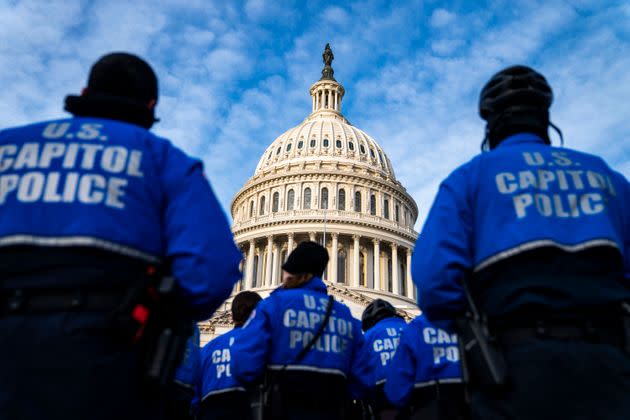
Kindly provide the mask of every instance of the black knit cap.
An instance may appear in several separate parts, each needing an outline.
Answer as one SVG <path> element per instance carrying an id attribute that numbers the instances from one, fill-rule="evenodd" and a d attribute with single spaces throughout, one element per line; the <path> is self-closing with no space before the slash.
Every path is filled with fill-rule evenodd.
<path id="1" fill-rule="evenodd" d="M 290 255 L 282 267 L 283 270 L 291 274 L 296 274 L 309 273 L 321 278 L 328 262 L 329 258 L 327 250 L 319 244 L 310 241 L 300 243 Z"/>
<path id="2" fill-rule="evenodd" d="M 99 93 L 128 98 L 144 104 L 148 103 L 151 100 L 157 100 L 158 96 L 158 83 L 157 78 L 153 70 L 149 64 L 138 56 L 132 54 L 121 52 L 114 52 L 106 55 L 100 58 L 92 67 L 90 73 L 87 87 L 90 93 Z"/>
<path id="3" fill-rule="evenodd" d="M 122 52 L 114 52 L 101 57 L 91 68 L 86 91 L 81 95 L 70 95 L 65 98 L 65 109 L 76 116 L 101 117 L 123 121 L 149 128 L 158 120 L 154 116 L 154 108 L 149 106 L 149 102 L 158 100 L 158 83 L 156 75 L 150 65 L 138 56 Z"/>

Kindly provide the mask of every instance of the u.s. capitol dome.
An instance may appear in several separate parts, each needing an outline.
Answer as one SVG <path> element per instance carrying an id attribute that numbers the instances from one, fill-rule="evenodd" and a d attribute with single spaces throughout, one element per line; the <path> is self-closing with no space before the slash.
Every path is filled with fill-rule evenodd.
<path id="1" fill-rule="evenodd" d="M 243 253 L 243 278 L 234 291 L 253 290 L 265 296 L 281 283 L 281 264 L 300 241 L 311 240 L 324 244 L 331 256 L 324 277 L 331 293 L 350 307 L 354 315 L 359 318 L 364 308 L 375 298 L 387 299 L 404 315 L 411 316 L 418 314 L 410 272 L 411 253 L 418 234 L 413 228 L 418 214 L 417 205 L 396 177 L 392 165 L 385 152 L 371 136 L 350 124 L 341 111 L 345 89 L 333 77 L 332 52 L 327 48 L 322 76 L 309 90 L 312 100 L 312 111 L 302 123 L 286 131 L 274 140 L 262 155 L 253 175 L 235 196 L 231 206 L 233 236 Z M 208 323 L 202 324 L 202 335 L 215 335 L 231 327 L 228 302 L 223 310 L 218 312 Z"/>

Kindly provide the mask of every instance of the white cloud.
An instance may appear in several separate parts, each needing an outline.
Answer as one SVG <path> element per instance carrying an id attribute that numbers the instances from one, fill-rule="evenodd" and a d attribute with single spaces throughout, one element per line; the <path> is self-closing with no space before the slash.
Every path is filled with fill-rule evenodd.
<path id="1" fill-rule="evenodd" d="M 212 74 L 213 79 L 223 81 L 227 81 L 246 76 L 251 72 L 253 65 L 253 61 L 242 52 L 232 49 L 222 48 L 211 51 L 206 57 L 204 61 L 207 68 L 208 72 Z"/>
<path id="2" fill-rule="evenodd" d="M 326 8 L 323 13 L 324 23 L 340 25 L 344 25 L 350 22 L 351 17 L 343 8 L 335 6 Z"/>
<path id="3" fill-rule="evenodd" d="M 454 53 L 457 48 L 461 46 L 463 42 L 457 39 L 441 39 L 435 41 L 431 43 L 431 48 L 434 53 L 445 56 Z"/>
<path id="4" fill-rule="evenodd" d="M 441 28 L 451 24 L 456 20 L 456 14 L 448 11 L 448 10 L 440 8 L 435 10 L 432 15 L 430 19 L 430 25 L 435 28 Z"/>

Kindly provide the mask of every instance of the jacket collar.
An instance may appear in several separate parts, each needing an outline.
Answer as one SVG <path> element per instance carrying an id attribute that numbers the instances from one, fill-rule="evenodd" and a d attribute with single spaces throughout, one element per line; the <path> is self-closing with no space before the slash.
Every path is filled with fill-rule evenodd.
<path id="1" fill-rule="evenodd" d="M 507 137 L 499 143 L 495 150 L 501 147 L 527 143 L 532 144 L 541 144 L 546 145 L 545 141 L 540 137 L 532 133 L 525 132 L 512 135 Z"/>
<path id="2" fill-rule="evenodd" d="M 304 289 L 311 290 L 323 293 L 327 293 L 327 288 L 323 280 L 319 277 L 313 277 L 312 279 L 298 287 L 294 289 Z M 279 292 L 277 291 L 291 290 L 280 287 L 275 290 L 271 293 Z"/>

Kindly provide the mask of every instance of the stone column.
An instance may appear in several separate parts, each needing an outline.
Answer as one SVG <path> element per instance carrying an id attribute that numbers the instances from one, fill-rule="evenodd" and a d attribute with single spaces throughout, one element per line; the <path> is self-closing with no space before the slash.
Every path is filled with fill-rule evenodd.
<path id="1" fill-rule="evenodd" d="M 255 242 L 252 238 L 249 242 L 249 249 L 247 259 L 246 271 L 245 280 L 245 288 L 250 290 L 253 286 L 253 269 L 255 249 Z"/>
<path id="2" fill-rule="evenodd" d="M 264 286 L 270 286 L 272 277 L 272 263 L 273 241 L 273 236 L 271 235 L 267 237 L 268 241 L 267 248 L 267 257 L 266 268 L 265 279 L 263 283 Z"/>
<path id="3" fill-rule="evenodd" d="M 312 100 L 312 108 L 314 112 L 316 109 L 316 98 L 315 100 L 316 95 L 313 95 Z"/>
<path id="4" fill-rule="evenodd" d="M 359 235 L 353 235 L 354 244 L 353 245 L 353 278 L 352 285 L 357 288 L 360 284 L 360 270 L 359 266 L 360 262 Z"/>
<path id="5" fill-rule="evenodd" d="M 328 90 L 328 98 L 329 109 L 333 108 L 333 98 L 332 91 L 330 90 Z"/>
<path id="6" fill-rule="evenodd" d="M 294 235 L 293 233 L 289 233 L 288 236 L 288 242 L 287 253 L 287 257 L 292 252 L 294 244 Z"/>
<path id="7" fill-rule="evenodd" d="M 338 274 L 338 233 L 331 233 L 332 238 L 331 261 L 331 267 L 328 278 L 331 282 L 336 283 L 338 280 L 337 274 Z"/>
<path id="8" fill-rule="evenodd" d="M 391 244 L 392 266 L 392 292 L 397 295 L 401 294 L 400 293 L 400 288 L 398 272 L 398 263 L 397 248 L 397 244 L 393 243 Z"/>
<path id="9" fill-rule="evenodd" d="M 381 290 L 380 275 L 380 243 L 378 239 L 373 239 L 374 247 L 374 290 Z"/>
<path id="10" fill-rule="evenodd" d="M 334 96 L 335 111 L 339 111 L 338 106 L 338 104 L 339 92 L 335 91 Z"/>
<path id="11" fill-rule="evenodd" d="M 273 261 L 272 280 L 271 284 L 274 285 L 278 285 L 280 281 L 280 271 L 279 273 L 280 265 L 279 261 L 280 257 L 280 243 L 279 243 L 274 246 L 273 257 Z"/>
<path id="12" fill-rule="evenodd" d="M 415 299 L 415 297 L 413 291 L 413 285 L 411 273 L 411 269 L 412 251 L 409 247 L 406 250 L 406 264 L 407 262 L 406 271 L 406 287 L 407 297 L 414 299 Z"/>

